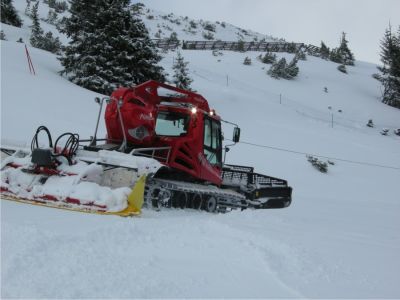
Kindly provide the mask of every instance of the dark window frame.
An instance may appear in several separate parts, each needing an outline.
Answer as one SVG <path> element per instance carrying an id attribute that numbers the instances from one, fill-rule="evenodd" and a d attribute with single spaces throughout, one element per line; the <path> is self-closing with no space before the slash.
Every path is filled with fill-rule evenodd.
<path id="1" fill-rule="evenodd" d="M 221 166 L 222 164 L 222 132 L 221 123 L 218 121 L 209 117 L 206 115 L 204 115 L 203 137 L 203 153 L 206 157 L 208 162 L 213 165 Z M 208 121 L 210 125 L 211 135 L 210 137 L 211 141 L 211 146 L 207 146 L 205 143 L 205 137 L 206 131 L 205 133 L 206 124 Z M 217 162 L 215 163 L 210 162 L 207 156 L 206 155 L 205 150 L 206 150 L 214 154 Z M 215 131 L 213 129 L 216 127 L 214 126 L 218 127 L 216 131 L 218 136 L 215 139 L 214 136 Z M 218 145 L 213 145 L 215 140 Z"/>

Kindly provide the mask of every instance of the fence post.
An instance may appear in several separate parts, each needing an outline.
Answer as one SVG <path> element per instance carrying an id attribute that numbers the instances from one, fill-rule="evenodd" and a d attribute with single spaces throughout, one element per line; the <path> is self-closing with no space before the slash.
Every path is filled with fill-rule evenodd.
<path id="1" fill-rule="evenodd" d="M 282 95 L 280 93 L 279 97 L 280 95 L 280 105 L 282 102 Z"/>
<path id="2" fill-rule="evenodd" d="M 333 112 L 331 115 L 331 127 L 333 128 L 334 119 Z"/>
<path id="3" fill-rule="evenodd" d="M 229 86 L 229 78 L 227 74 L 226 77 L 226 85 Z"/>

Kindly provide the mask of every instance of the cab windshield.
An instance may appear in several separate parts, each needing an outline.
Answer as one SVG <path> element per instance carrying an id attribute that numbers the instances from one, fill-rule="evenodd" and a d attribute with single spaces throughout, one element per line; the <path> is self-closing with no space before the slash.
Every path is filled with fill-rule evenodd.
<path id="1" fill-rule="evenodd" d="M 188 114 L 166 111 L 159 111 L 156 122 L 156 134 L 160 136 L 182 136 L 187 134 L 189 122 L 190 118 Z"/>

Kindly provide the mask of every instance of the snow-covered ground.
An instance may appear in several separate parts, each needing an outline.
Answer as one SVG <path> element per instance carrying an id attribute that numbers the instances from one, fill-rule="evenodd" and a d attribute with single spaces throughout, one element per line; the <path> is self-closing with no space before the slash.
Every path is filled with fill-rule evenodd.
<path id="1" fill-rule="evenodd" d="M 253 146 L 243 143 L 233 147 L 227 156 L 227 162 L 255 166 L 258 172 L 286 179 L 293 188 L 293 202 L 289 208 L 279 210 L 237 211 L 226 214 L 210 214 L 195 211 L 167 210 L 159 212 L 145 209 L 141 217 L 127 218 L 91 215 L 1 201 L 1 298 L 130 298 L 233 297 L 334 298 L 400 298 L 398 279 L 400 275 L 400 138 L 392 133 L 384 137 L 378 132 L 384 127 L 392 129 L 400 127 L 400 111 L 379 102 L 380 85 L 371 75 L 376 72 L 376 65 L 357 61 L 347 75 L 337 71 L 336 64 L 312 57 L 299 62 L 300 75 L 293 81 L 271 79 L 266 73 L 268 66 L 256 60 L 257 52 L 240 53 L 226 52 L 216 58 L 209 51 L 188 51 L 182 53 L 189 66 L 195 89 L 209 100 L 212 107 L 225 119 L 239 124 L 242 129 L 241 141 L 278 148 L 385 166 L 381 167 L 358 164 L 332 159 L 335 163 L 324 175 L 312 167 L 303 154 Z M 23 30 L 1 25 L 7 36 L 17 37 L 1 44 L 1 141 L 29 143 L 38 125 L 48 125 L 54 136 L 67 131 L 78 132 L 83 138 L 93 134 L 98 107 L 93 100 L 97 94 L 78 87 L 58 75 L 61 67 L 55 56 L 45 51 L 29 48 L 37 76 L 29 74 L 23 44 L 13 42 L 28 29 L 28 19 Z M 164 54 L 162 65 L 172 75 L 171 67 L 175 52 Z M 252 58 L 252 66 L 242 65 L 245 56 Z M 376 128 L 366 128 L 367 119 L 373 119 Z M 230 138 L 231 128 L 225 127 L 225 137 Z M 100 128 L 101 134 L 105 133 L 104 123 Z M 278 54 L 291 59 L 291 54 Z"/>
<path id="2" fill-rule="evenodd" d="M 258 33 L 248 29 L 243 29 L 225 22 L 212 22 L 204 20 L 195 20 L 188 17 L 180 16 L 176 15 L 172 12 L 168 13 L 162 12 L 148 8 L 141 9 L 141 17 L 149 31 L 150 35 L 155 38 L 169 38 L 172 33 L 175 32 L 179 40 L 205 40 L 204 35 L 209 35 L 211 40 L 235 41 L 239 40 L 248 41 L 259 41 L 263 40 L 268 41 L 279 41 L 279 39 L 266 35 Z"/>

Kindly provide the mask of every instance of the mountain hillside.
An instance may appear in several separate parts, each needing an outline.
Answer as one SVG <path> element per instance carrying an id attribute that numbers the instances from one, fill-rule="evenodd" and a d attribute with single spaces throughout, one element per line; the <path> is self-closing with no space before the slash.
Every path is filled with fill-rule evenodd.
<path id="1" fill-rule="evenodd" d="M 279 41 L 281 40 L 268 35 L 261 34 L 247 29 L 243 29 L 222 21 L 220 22 L 212 22 L 205 20 L 196 20 L 188 17 L 178 16 L 172 13 L 168 14 L 144 7 L 141 11 L 142 19 L 149 31 L 150 35 L 154 38 L 169 38 L 173 32 L 176 32 L 178 40 L 203 40 L 208 39 L 212 40 L 235 41 L 239 40 L 248 41 L 259 41 L 263 40 L 267 41 Z"/>
<path id="2" fill-rule="evenodd" d="M 152 38 L 157 39 L 164 39 L 169 38 L 174 31 L 178 40 L 205 40 L 204 34 L 212 40 L 235 41 L 241 40 L 246 41 L 284 41 L 280 39 L 267 35 L 258 33 L 251 30 L 240 28 L 225 22 L 213 22 L 205 20 L 197 20 L 186 17 L 174 15 L 173 13 L 164 13 L 149 8 L 143 7 L 140 11 L 139 15 L 145 24 Z M 2 28 L 5 32 L 8 39 L 15 41 L 21 37 L 25 42 L 29 41 L 31 20 L 25 13 L 26 6 L 26 2 L 22 1 L 15 1 L 14 5 L 18 12 L 23 22 L 22 30 L 18 28 L 10 26 L 6 24 L 2 24 Z M 48 16 L 49 8 L 47 4 L 41 2 L 39 6 L 39 15 L 41 19 L 41 26 L 45 32 L 52 31 L 55 35 L 60 37 L 62 43 L 66 43 L 68 40 L 66 36 L 58 32 L 54 25 L 49 24 L 45 21 Z M 68 12 L 58 14 L 57 20 L 59 21 L 65 16 L 69 16 Z"/>
<path id="3" fill-rule="evenodd" d="M 258 52 L 221 51 L 216 57 L 209 51 L 181 50 L 182 55 L 188 63 L 194 89 L 204 96 L 223 119 L 236 123 L 242 128 L 241 143 L 233 146 L 227 156 L 227 163 L 254 166 L 257 172 L 286 179 L 293 188 L 293 204 L 286 209 L 234 211 L 226 214 L 211 214 L 192 210 L 166 209 L 159 212 L 147 208 L 139 218 L 125 218 L 75 213 L 1 200 L 1 296 L 5 298 L 218 298 L 368 298 L 399 298 L 400 254 L 400 201 L 400 136 L 394 135 L 392 130 L 400 127 L 400 110 L 380 103 L 380 83 L 371 77 L 377 66 L 359 61 L 344 74 L 337 70 L 337 64 L 310 56 L 299 62 L 300 73 L 294 80 L 274 79 L 266 74 L 270 66 L 257 60 Z M 1 24 L 8 41 L 1 41 L 1 134 L 2 146 L 10 144 L 29 145 L 37 126 L 46 125 L 55 136 L 67 131 L 79 133 L 83 139 L 93 134 L 99 107 L 93 100 L 97 94 L 74 85 L 58 73 L 62 67 L 54 54 L 28 46 L 37 75 L 30 75 L 23 44 L 14 42 L 20 37 L 28 41 L 30 19 L 23 16 L 24 1 L 14 1 L 25 24 L 20 29 Z M 152 34 L 160 21 L 176 30 L 179 38 L 190 39 L 179 29 L 187 26 L 184 17 L 170 16 L 172 20 L 178 19 L 181 25 L 163 19 L 164 14 L 144 10 Z M 326 174 L 320 173 L 307 161 L 306 154 L 318 155 L 322 161 L 331 161 Z M 172 78 L 172 65 L 177 55 L 176 51 L 164 52 L 161 64 Z M 232 34 L 217 27 L 216 38 L 237 40 L 235 27 L 225 24 Z M 225 144 L 231 144 L 232 127 L 224 126 Z M 47 6 L 41 3 L 41 15 L 45 18 Z M 384 136 L 379 133 L 384 127 L 389 129 L 389 136 Z M 105 127 L 101 120 L 100 136 L 105 136 Z M 292 58 L 293 54 L 279 53 L 278 57 Z M 376 127 L 370 128 L 365 125 L 372 118 Z M 245 57 L 251 58 L 252 65 L 243 65 Z M 45 31 L 55 30 L 54 26 L 48 25 Z"/>

